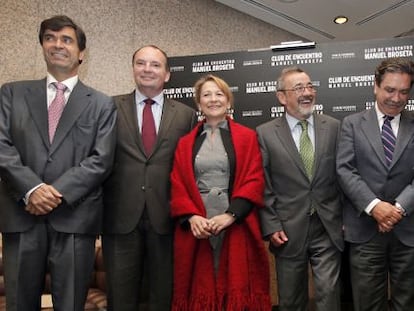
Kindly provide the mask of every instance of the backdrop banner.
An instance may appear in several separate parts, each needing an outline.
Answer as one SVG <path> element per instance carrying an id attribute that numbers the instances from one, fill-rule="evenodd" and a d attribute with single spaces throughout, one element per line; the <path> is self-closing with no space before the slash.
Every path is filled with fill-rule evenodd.
<path id="1" fill-rule="evenodd" d="M 276 46 L 271 48 L 225 53 L 177 57 L 170 58 L 171 74 L 170 82 L 166 84 L 165 91 L 167 97 L 180 101 L 195 108 L 193 97 L 193 85 L 200 76 L 211 73 L 224 79 L 230 86 L 234 94 L 235 102 L 234 119 L 242 124 L 254 128 L 260 124 L 282 115 L 284 111 L 283 107 L 279 103 L 275 95 L 277 85 L 276 80 L 283 68 L 289 66 L 298 66 L 310 74 L 313 83 L 317 88 L 317 98 L 315 109 L 316 113 L 327 114 L 341 120 L 345 115 L 371 108 L 375 102 L 373 91 L 375 67 L 383 60 L 390 57 L 399 57 L 408 58 L 414 61 L 414 37 L 403 37 L 401 38 L 317 44 L 304 47 L 293 48 Z M 414 100 L 412 95 L 406 109 L 414 111 Z"/>

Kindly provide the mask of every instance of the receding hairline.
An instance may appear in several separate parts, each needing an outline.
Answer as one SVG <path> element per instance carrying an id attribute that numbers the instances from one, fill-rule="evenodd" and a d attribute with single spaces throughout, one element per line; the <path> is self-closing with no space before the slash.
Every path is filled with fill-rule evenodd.
<path id="1" fill-rule="evenodd" d="M 140 52 L 142 50 L 146 48 L 151 48 L 155 50 L 158 50 L 163 56 L 165 61 L 165 65 L 168 72 L 169 70 L 168 56 L 166 52 L 157 46 L 155 45 L 145 45 L 143 46 L 142 46 L 135 51 L 132 56 L 132 64 L 134 64 L 136 54 Z"/>

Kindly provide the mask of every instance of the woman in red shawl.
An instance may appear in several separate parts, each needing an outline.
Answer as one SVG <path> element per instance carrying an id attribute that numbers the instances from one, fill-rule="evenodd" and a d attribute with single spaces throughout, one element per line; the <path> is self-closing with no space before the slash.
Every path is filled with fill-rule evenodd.
<path id="1" fill-rule="evenodd" d="M 200 111 L 204 118 L 193 131 L 180 140 L 177 146 L 171 178 L 172 185 L 171 214 L 177 221 L 174 245 L 174 287 L 172 311 L 220 311 L 224 310 L 245 311 L 271 311 L 269 292 L 269 273 L 268 256 L 261 237 L 256 207 L 263 207 L 264 180 L 261 155 L 255 131 L 236 123 L 227 116 L 233 107 L 233 96 L 229 87 L 225 81 L 213 75 L 206 75 L 195 83 L 195 100 Z"/>

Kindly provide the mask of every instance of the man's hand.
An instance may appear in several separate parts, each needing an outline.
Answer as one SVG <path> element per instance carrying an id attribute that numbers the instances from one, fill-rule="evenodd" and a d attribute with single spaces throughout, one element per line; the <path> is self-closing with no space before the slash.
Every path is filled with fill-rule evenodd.
<path id="1" fill-rule="evenodd" d="M 45 184 L 34 190 L 31 194 L 28 200 L 28 204 L 26 206 L 25 210 L 30 213 L 34 215 L 44 215 L 49 213 L 55 208 L 62 202 L 62 196 L 54 187 L 50 185 Z"/>
<path id="2" fill-rule="evenodd" d="M 288 238 L 284 231 L 283 230 L 281 231 L 277 231 L 271 235 L 270 240 L 272 244 L 276 247 L 279 247 L 286 243 L 288 240 Z"/>
<path id="3" fill-rule="evenodd" d="M 377 222 L 379 232 L 388 232 L 392 230 L 395 224 L 401 220 L 403 216 L 402 211 L 395 206 L 387 202 L 381 201 L 375 205 L 371 212 L 372 215 Z"/>

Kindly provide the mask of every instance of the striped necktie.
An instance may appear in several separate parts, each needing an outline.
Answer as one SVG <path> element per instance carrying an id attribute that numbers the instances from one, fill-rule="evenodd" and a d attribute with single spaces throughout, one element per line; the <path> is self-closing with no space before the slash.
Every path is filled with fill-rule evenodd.
<path id="1" fill-rule="evenodd" d="M 390 121 L 395 117 L 391 116 L 384 116 L 384 122 L 382 127 L 381 136 L 382 141 L 384 149 L 386 163 L 389 167 L 392 161 L 392 160 L 396 142 L 396 138 L 393 132 Z"/>

